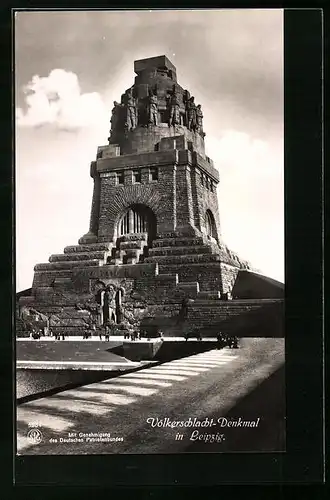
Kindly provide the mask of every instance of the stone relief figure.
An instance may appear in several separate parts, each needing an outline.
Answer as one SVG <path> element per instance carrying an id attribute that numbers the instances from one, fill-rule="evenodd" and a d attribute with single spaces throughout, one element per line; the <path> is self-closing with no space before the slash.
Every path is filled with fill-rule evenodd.
<path id="1" fill-rule="evenodd" d="M 118 133 L 123 126 L 122 114 L 123 110 L 124 109 L 122 104 L 121 104 L 116 101 L 113 102 L 114 106 L 112 110 L 112 115 L 110 121 L 111 125 L 110 134 L 109 140 L 111 138 L 113 139 Z"/>
<path id="2" fill-rule="evenodd" d="M 114 106 L 112 110 L 112 114 L 110 122 L 111 122 L 111 130 L 113 133 L 117 129 L 119 124 L 120 118 L 121 105 L 118 102 L 114 101 Z"/>
<path id="3" fill-rule="evenodd" d="M 116 291 L 115 287 L 111 285 L 109 285 L 106 289 L 104 293 L 103 300 L 103 322 L 112 321 L 116 322 L 116 300 L 115 302 Z"/>
<path id="4" fill-rule="evenodd" d="M 132 93 L 132 89 L 127 90 L 126 107 L 127 114 L 126 123 L 126 127 L 129 132 L 129 130 L 133 130 L 136 128 L 137 124 L 137 112 L 136 101 Z"/>
<path id="5" fill-rule="evenodd" d="M 196 131 L 200 133 L 204 132 L 203 131 L 203 114 L 201 109 L 201 105 L 199 104 L 196 109 Z"/>
<path id="6" fill-rule="evenodd" d="M 176 124 L 180 124 L 180 108 L 177 94 L 174 87 L 173 92 L 173 93 L 170 99 L 169 104 L 169 126 L 175 126 Z"/>
<path id="7" fill-rule="evenodd" d="M 157 91 L 153 91 L 149 90 L 148 107 L 148 124 L 151 125 L 157 125 L 158 123 L 158 102 Z"/>
<path id="8" fill-rule="evenodd" d="M 194 101 L 194 97 L 191 97 L 187 102 L 186 108 L 187 110 L 187 128 L 190 130 L 195 130 L 196 128 L 196 106 Z"/>

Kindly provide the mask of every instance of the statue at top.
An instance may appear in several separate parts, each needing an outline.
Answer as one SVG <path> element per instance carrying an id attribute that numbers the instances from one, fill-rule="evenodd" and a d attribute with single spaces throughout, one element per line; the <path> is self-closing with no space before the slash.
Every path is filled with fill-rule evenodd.
<path id="1" fill-rule="evenodd" d="M 190 130 L 196 130 L 196 106 L 194 102 L 194 97 L 190 97 L 186 104 L 187 114 L 187 128 Z"/>
<path id="2" fill-rule="evenodd" d="M 176 124 L 180 124 L 180 107 L 177 94 L 174 86 L 173 91 L 173 92 L 170 98 L 169 103 L 169 120 L 168 125 L 171 126 L 175 126 Z"/>
<path id="3" fill-rule="evenodd" d="M 128 131 L 133 130 L 136 128 L 137 124 L 137 112 L 136 101 L 134 97 L 133 96 L 132 89 L 127 90 L 126 99 L 126 109 L 127 113 L 126 120 L 126 128 Z"/>
<path id="4" fill-rule="evenodd" d="M 158 123 L 158 103 L 157 90 L 153 91 L 149 89 L 148 106 L 148 124 L 151 125 L 157 125 Z"/>
<path id="5" fill-rule="evenodd" d="M 201 105 L 199 104 L 196 109 L 196 131 L 200 133 L 204 132 L 203 131 L 203 114 L 201 109 Z"/>
<path id="6" fill-rule="evenodd" d="M 111 126 L 111 136 L 113 136 L 119 131 L 121 118 L 121 113 L 122 105 L 116 101 L 113 102 L 114 106 L 112 110 L 112 115 L 110 120 Z"/>

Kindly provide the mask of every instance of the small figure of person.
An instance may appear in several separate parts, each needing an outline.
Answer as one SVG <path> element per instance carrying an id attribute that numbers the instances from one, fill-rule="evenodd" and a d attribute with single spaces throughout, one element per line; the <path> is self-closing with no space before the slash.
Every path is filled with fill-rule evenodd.
<path id="1" fill-rule="evenodd" d="M 221 349 L 222 345 L 222 335 L 220 331 L 217 335 L 217 350 Z"/>
<path id="2" fill-rule="evenodd" d="M 32 334 L 33 339 L 38 340 L 40 339 L 40 335 L 38 331 L 35 329 L 33 329 Z"/>
<path id="3" fill-rule="evenodd" d="M 109 341 L 110 337 L 110 328 L 108 323 L 106 323 L 105 326 L 105 340 L 108 341 Z"/>
<path id="4" fill-rule="evenodd" d="M 102 331 L 100 327 L 99 332 L 99 337 L 102 342 Z"/>
<path id="5" fill-rule="evenodd" d="M 65 334 L 63 330 L 62 335 L 62 340 L 65 340 Z"/>
<path id="6" fill-rule="evenodd" d="M 228 345 L 231 350 L 233 347 L 234 341 L 233 343 L 234 338 L 233 336 L 229 336 L 228 339 Z"/>

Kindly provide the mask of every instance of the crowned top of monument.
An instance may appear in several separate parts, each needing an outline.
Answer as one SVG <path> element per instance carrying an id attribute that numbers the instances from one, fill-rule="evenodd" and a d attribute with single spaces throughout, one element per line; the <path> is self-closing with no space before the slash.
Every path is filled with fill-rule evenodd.
<path id="1" fill-rule="evenodd" d="M 134 61 L 134 69 L 135 73 L 139 74 L 143 71 L 151 69 L 156 69 L 171 70 L 176 73 L 176 68 L 166 56 L 162 55 L 163 56 L 159 56 L 148 58 L 142 59 Z"/>
<path id="2" fill-rule="evenodd" d="M 205 156 L 204 144 L 203 113 L 200 104 L 195 103 L 194 98 L 187 89 L 182 88 L 177 81 L 176 68 L 165 55 L 135 60 L 134 65 L 135 77 L 133 85 L 124 91 L 119 101 L 114 101 L 114 106 L 112 110 L 109 144 L 119 146 L 120 155 L 131 154 L 143 152 L 154 151 L 161 139 L 175 137 L 184 136 L 194 150 Z"/>

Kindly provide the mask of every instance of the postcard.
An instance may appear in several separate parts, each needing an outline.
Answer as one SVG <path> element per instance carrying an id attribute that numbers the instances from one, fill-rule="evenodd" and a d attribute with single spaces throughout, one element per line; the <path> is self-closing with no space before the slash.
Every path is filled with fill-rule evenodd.
<path id="1" fill-rule="evenodd" d="M 15 62 L 16 154 L 16 455 L 219 454 L 237 452 L 262 453 L 286 451 L 284 287 L 284 223 L 283 10 L 232 10 L 19 11 L 15 13 Z"/>

